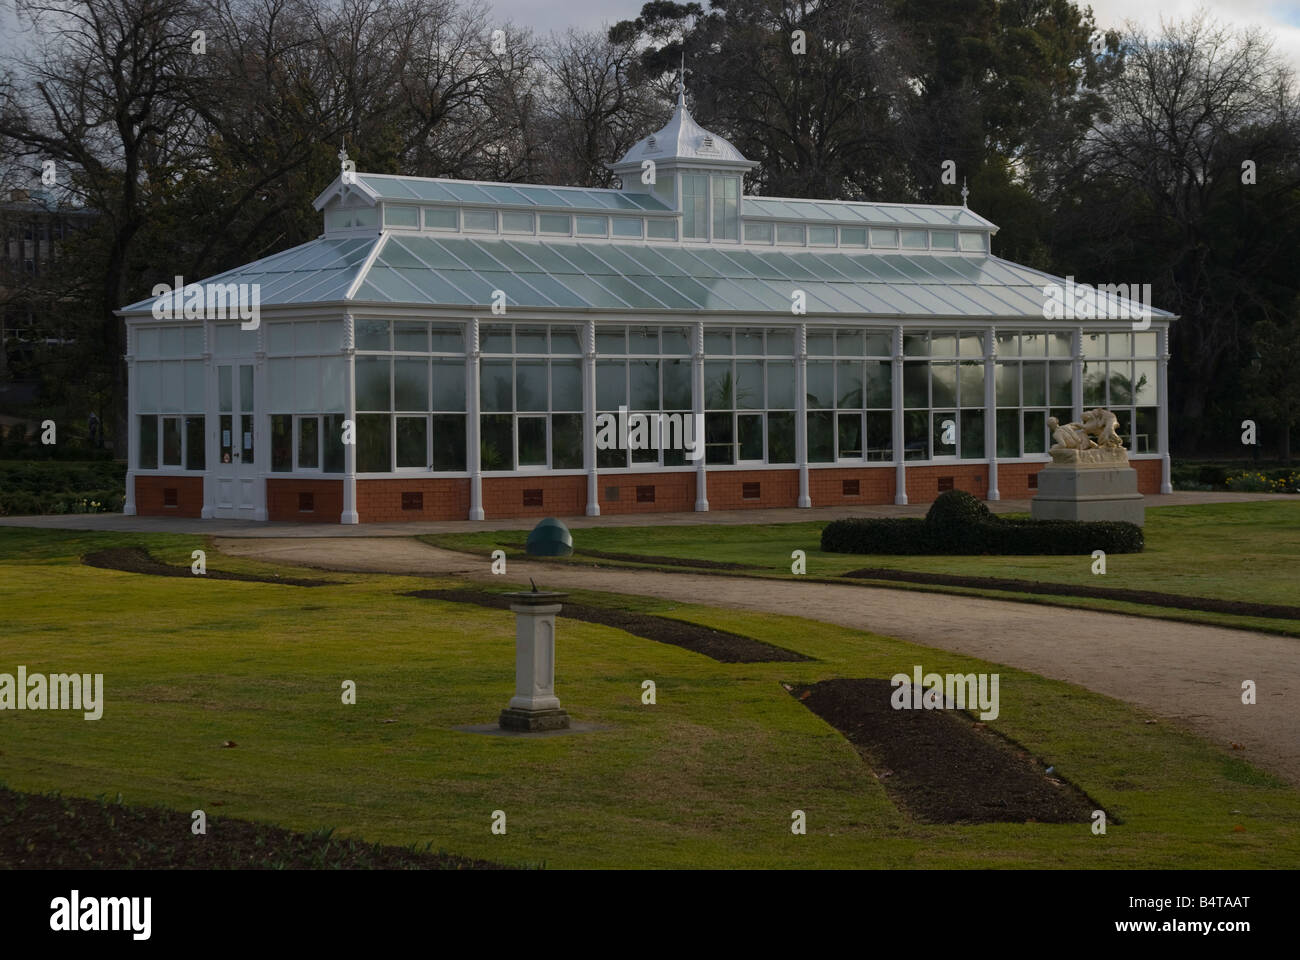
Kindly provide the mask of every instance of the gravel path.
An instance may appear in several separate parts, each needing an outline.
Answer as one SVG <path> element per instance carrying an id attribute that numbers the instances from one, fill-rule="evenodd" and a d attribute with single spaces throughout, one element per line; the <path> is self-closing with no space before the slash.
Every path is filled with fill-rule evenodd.
<path id="1" fill-rule="evenodd" d="M 876 588 L 637 570 L 570 568 L 549 564 L 511 561 L 507 579 L 520 584 L 533 576 L 544 589 L 577 588 L 653 596 L 682 602 L 793 615 L 888 635 L 927 646 L 963 653 L 1075 684 L 1129 702 L 1159 717 L 1180 722 L 1227 750 L 1240 743 L 1238 755 L 1300 787 L 1300 641 L 1276 635 L 1123 615 L 970 597 Z M 490 580 L 489 559 L 432 548 L 414 539 L 349 537 L 305 539 L 218 538 L 216 546 L 229 555 L 329 569 L 368 572 L 445 574 L 473 580 Z M 1241 704 L 1241 683 L 1248 678 L 1257 684 L 1257 704 Z"/>

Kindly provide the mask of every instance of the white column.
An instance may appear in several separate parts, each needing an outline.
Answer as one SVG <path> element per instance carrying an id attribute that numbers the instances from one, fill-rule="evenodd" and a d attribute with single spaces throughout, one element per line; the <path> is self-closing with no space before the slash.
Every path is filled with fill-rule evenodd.
<path id="1" fill-rule="evenodd" d="M 584 467 L 587 477 L 587 497 L 586 516 L 600 516 L 596 446 L 596 341 L 595 320 L 588 320 L 584 328 L 583 385 L 583 425 Z"/>
<path id="2" fill-rule="evenodd" d="M 895 454 L 896 484 L 895 505 L 905 505 L 909 502 L 906 494 L 905 451 L 903 416 L 903 325 L 898 325 L 895 330 L 892 378 L 893 445 Z"/>
<path id="3" fill-rule="evenodd" d="M 990 325 L 986 335 L 987 339 L 984 358 L 985 394 L 985 444 L 988 461 L 988 486 L 987 499 L 991 501 L 1000 500 L 998 480 L 996 404 L 996 329 Z"/>
<path id="4" fill-rule="evenodd" d="M 480 351 L 479 320 L 476 315 L 470 319 L 466 326 L 466 384 L 468 420 L 467 426 L 468 464 L 470 475 L 470 501 L 469 520 L 485 520 L 485 514 L 482 501 L 480 390 Z"/>
<path id="5" fill-rule="evenodd" d="M 269 476 L 270 438 L 271 433 L 267 399 L 268 395 L 268 373 L 266 361 L 266 325 L 259 322 L 256 332 L 257 345 L 255 349 L 253 422 L 254 440 L 254 453 L 257 470 L 258 496 L 253 518 L 258 521 L 267 521 L 267 480 Z"/>
<path id="6" fill-rule="evenodd" d="M 1170 358 L 1168 325 L 1157 328 L 1158 361 L 1157 372 L 1158 427 L 1158 450 L 1161 456 L 1162 469 L 1161 482 L 1161 494 L 1172 494 L 1171 473 L 1171 460 L 1169 451 L 1168 418 L 1169 399 L 1168 394 L 1168 363 Z"/>
<path id="7" fill-rule="evenodd" d="M 703 426 L 705 419 L 704 352 L 704 325 L 702 321 L 698 321 L 693 325 L 692 336 L 694 347 L 692 354 L 692 406 L 695 422 Z M 705 437 L 703 431 L 697 439 L 701 455 L 696 462 L 697 490 L 694 510 L 698 512 L 707 512 L 709 508 L 707 496 L 707 472 L 706 468 L 707 450 L 704 446 Z"/>
<path id="8" fill-rule="evenodd" d="M 807 389 L 806 385 L 807 361 L 807 324 L 800 323 L 796 332 L 796 441 L 797 461 L 799 469 L 799 490 L 798 507 L 807 508 L 812 506 L 809 490 L 809 472 L 807 450 Z"/>
<path id="9" fill-rule="evenodd" d="M 1076 422 L 1081 421 L 1083 409 L 1083 334 L 1082 327 L 1076 327 L 1072 335 L 1072 419 Z"/>
<path id="10" fill-rule="evenodd" d="M 124 516 L 136 515 L 135 488 L 136 469 L 139 462 L 139 431 L 137 399 L 138 392 L 135 369 L 135 345 L 139 336 L 133 324 L 127 324 L 126 329 L 127 349 L 125 359 L 127 365 L 128 439 L 128 467 L 125 480 L 125 496 L 123 510 Z"/>
<path id="11" fill-rule="evenodd" d="M 205 446 L 204 494 L 201 516 L 204 520 L 215 517 L 216 467 L 220 459 L 219 430 L 219 399 L 213 351 L 214 327 L 206 318 L 202 323 L 203 339 L 203 351 L 205 428 L 204 432 Z"/>
<path id="12" fill-rule="evenodd" d="M 356 417 L 355 360 L 355 329 L 353 315 L 345 313 L 343 319 L 343 341 L 345 401 L 345 422 L 350 422 L 353 427 L 352 443 L 344 444 L 343 508 L 340 523 L 345 524 L 357 524 L 359 520 L 356 498 Z"/>

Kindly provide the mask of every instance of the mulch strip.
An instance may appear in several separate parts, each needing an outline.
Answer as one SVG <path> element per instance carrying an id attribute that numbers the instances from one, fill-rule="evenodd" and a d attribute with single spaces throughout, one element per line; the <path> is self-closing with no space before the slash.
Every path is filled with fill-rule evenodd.
<path id="1" fill-rule="evenodd" d="M 969 576 L 907 571 L 887 568 L 863 568 L 843 574 L 846 578 L 878 580 L 1013 591 L 1035 594 L 1118 600 L 1149 605 L 1237 615 L 1281 619 L 1300 619 L 1300 607 L 1274 604 L 1267 604 L 1110 587 L 1091 587 L 1014 579 Z"/>
<path id="2" fill-rule="evenodd" d="M 508 869 L 502 865 L 458 856 L 369 843 L 351 838 L 333 838 L 328 830 L 313 834 L 299 833 L 269 824 L 208 816 L 205 835 L 193 835 L 191 813 L 159 807 L 135 806 L 48 794 L 21 793 L 0 786 L 0 869 Z"/>
<path id="3" fill-rule="evenodd" d="M 575 549 L 573 555 L 568 557 L 527 556 L 528 561 L 580 561 L 588 558 L 647 564 L 658 567 L 667 566 L 706 570 L 764 570 L 763 566 L 733 562 L 702 559 L 630 554 L 584 549 Z M 526 553 L 526 543 L 508 543 L 503 545 Z"/>
<path id="4" fill-rule="evenodd" d="M 848 739 L 881 781 L 892 801 L 916 820 L 931 823 L 1039 822 L 1052 823 L 1088 823 L 1098 805 L 1070 783 L 1048 776 L 1041 762 L 960 711 L 949 709 L 893 709 L 890 700 L 895 688 L 885 679 L 834 679 L 794 688 L 791 694 Z"/>
<path id="5" fill-rule="evenodd" d="M 153 558 L 145 549 L 138 547 L 119 547 L 100 550 L 81 557 L 83 564 L 94 567 L 148 575 L 200 579 L 189 567 L 167 565 Z M 260 576 L 211 570 L 200 578 L 205 579 L 266 583 L 310 587 L 333 585 L 338 581 L 274 576 Z"/>
<path id="6" fill-rule="evenodd" d="M 613 627 L 646 639 L 675 645 L 709 657 L 719 662 L 736 663 L 809 661 L 810 657 L 745 636 L 666 617 L 564 601 L 560 617 Z M 509 610 L 511 600 L 501 594 L 470 589 L 416 590 L 402 595 Z"/>

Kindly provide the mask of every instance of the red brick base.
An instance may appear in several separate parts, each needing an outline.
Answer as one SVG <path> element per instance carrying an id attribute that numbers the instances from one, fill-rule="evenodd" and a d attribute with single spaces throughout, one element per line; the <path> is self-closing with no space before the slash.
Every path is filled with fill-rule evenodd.
<path id="1" fill-rule="evenodd" d="M 409 479 L 393 479 L 357 480 L 357 511 L 360 522 L 382 522 L 460 520 L 467 519 L 470 506 L 470 482 L 468 478 L 413 478 Z"/>
<path id="2" fill-rule="evenodd" d="M 587 500 L 587 479 L 585 475 L 554 476 L 539 475 L 524 477 L 484 477 L 482 481 L 482 504 L 486 519 L 518 517 L 576 516 L 585 514 Z M 468 510 L 468 504 L 460 517 L 466 518 Z"/>
<path id="3" fill-rule="evenodd" d="M 150 476 L 135 476 L 135 503 L 137 515 L 148 516 L 177 516 L 191 518 L 201 518 L 204 494 L 204 477 L 186 476 Z"/>
<path id="4" fill-rule="evenodd" d="M 279 521 L 340 523 L 343 500 L 343 481 L 318 479 L 284 479 L 268 478 L 266 482 L 268 520 Z M 301 509 L 305 504 L 300 494 L 310 494 L 311 509 Z"/>

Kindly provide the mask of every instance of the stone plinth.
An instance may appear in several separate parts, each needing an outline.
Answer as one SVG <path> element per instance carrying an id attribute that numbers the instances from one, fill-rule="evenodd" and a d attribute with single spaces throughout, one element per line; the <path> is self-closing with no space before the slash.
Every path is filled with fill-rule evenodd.
<path id="1" fill-rule="evenodd" d="M 518 592 L 505 595 L 511 599 L 511 609 L 516 615 L 516 692 L 500 715 L 499 725 L 502 729 L 520 731 L 540 731 L 569 728 L 569 716 L 560 706 L 560 702 L 554 691 L 555 635 L 555 616 L 561 609 L 560 601 L 568 594 L 552 592 Z"/>
<path id="2" fill-rule="evenodd" d="M 1031 513 L 1034 519 L 1085 521 L 1127 521 L 1140 526 L 1144 524 L 1144 499 L 1137 489 L 1137 471 L 1128 465 L 1126 456 L 1122 461 L 1108 457 L 1090 462 L 1086 460 L 1070 463 L 1057 460 L 1037 473 L 1038 491 L 1031 501 Z M 1082 451 L 1083 455 L 1100 451 Z"/>

